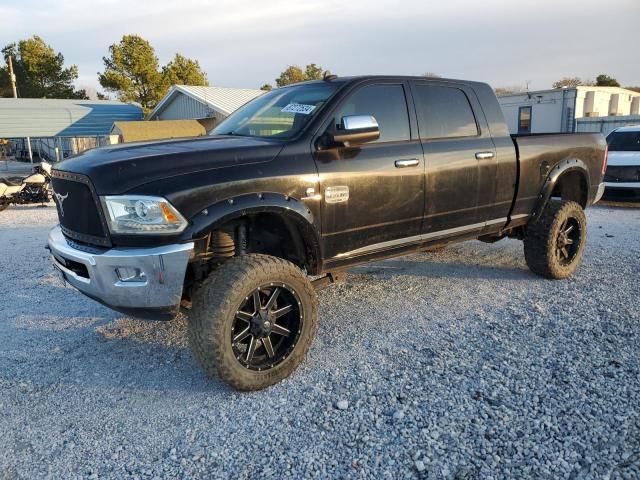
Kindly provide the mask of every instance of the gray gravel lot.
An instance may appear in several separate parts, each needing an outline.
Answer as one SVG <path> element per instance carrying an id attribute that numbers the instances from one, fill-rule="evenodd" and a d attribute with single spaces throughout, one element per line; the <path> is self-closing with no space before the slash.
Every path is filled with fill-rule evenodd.
<path id="1" fill-rule="evenodd" d="M 0 479 L 29 478 L 483 478 L 640 478 L 640 209 L 599 207 L 589 210 L 589 243 L 582 267 L 572 279 L 552 282 L 532 275 L 525 266 L 521 242 L 507 240 L 490 245 L 470 241 L 436 253 L 418 254 L 353 269 L 346 284 L 322 291 L 318 336 L 305 363 L 293 376 L 275 387 L 256 393 L 238 393 L 200 373 L 186 345 L 186 318 L 166 323 L 134 320 L 111 311 L 57 283 L 44 248 L 47 231 L 56 221 L 54 208 L 12 207 L 0 215 Z"/>

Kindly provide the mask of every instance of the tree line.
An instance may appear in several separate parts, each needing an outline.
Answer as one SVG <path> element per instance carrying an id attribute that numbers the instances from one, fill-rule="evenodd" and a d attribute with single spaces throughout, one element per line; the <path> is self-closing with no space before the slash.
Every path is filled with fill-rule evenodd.
<path id="1" fill-rule="evenodd" d="M 562 88 L 572 88 L 578 86 L 594 86 L 617 87 L 621 87 L 621 85 L 617 79 L 607 74 L 599 74 L 595 80 L 578 77 L 564 77 L 552 83 L 551 88 L 555 89 Z M 496 95 L 506 95 L 516 93 L 524 92 L 526 89 L 520 86 L 513 86 L 509 87 L 501 87 L 495 88 Z M 626 86 L 623 88 L 640 92 L 640 87 Z"/>
<path id="2" fill-rule="evenodd" d="M 98 98 L 105 99 L 109 93 L 122 101 L 139 103 L 146 113 L 152 110 L 166 94 L 172 85 L 191 85 L 208 86 L 208 80 L 198 61 L 178 53 L 165 65 L 161 66 L 152 44 L 138 35 L 124 35 L 120 41 L 109 46 L 107 56 L 103 57 L 104 71 L 97 72 L 99 82 L 105 93 L 97 92 Z M 30 38 L 11 43 L 1 50 L 6 64 L 0 68 L 0 98 L 13 96 L 8 61 L 11 56 L 19 96 L 25 98 L 53 98 L 88 99 L 87 90 L 76 88 L 74 84 L 79 76 L 77 65 L 66 66 L 62 53 L 56 51 L 39 36 L 35 35 Z M 312 62 L 303 68 L 295 65 L 288 66 L 275 80 L 275 85 L 279 87 L 303 81 L 320 79 L 331 72 Z M 577 77 L 565 77 L 553 83 L 551 88 L 573 87 L 578 85 L 621 86 L 617 79 L 601 73 L 594 81 Z M 521 86 L 495 88 L 498 95 L 525 91 Z M 267 91 L 273 88 L 269 82 L 259 88 Z M 439 77 L 436 73 L 428 72 L 422 75 L 428 77 Z M 639 91 L 640 87 L 625 87 Z"/>
<path id="3" fill-rule="evenodd" d="M 104 91 L 125 102 L 135 102 L 141 105 L 146 114 L 152 110 L 166 94 L 172 85 L 185 85 L 208 86 L 208 80 L 198 61 L 177 53 L 172 60 L 165 65 L 160 64 L 154 48 L 147 40 L 137 35 L 124 35 L 120 41 L 109 46 L 107 56 L 103 57 L 104 70 L 97 73 L 99 82 Z M 9 97 L 13 95 L 8 63 L 11 58 L 19 96 L 25 98 L 89 99 L 86 90 L 76 88 L 74 84 L 79 76 L 78 67 L 74 65 L 66 66 L 63 54 L 56 51 L 39 36 L 35 35 L 30 38 L 11 43 L 1 50 L 6 64 L 0 68 L 0 97 Z M 313 62 L 303 69 L 294 65 L 287 67 L 274 82 L 278 87 L 306 80 L 317 80 L 329 73 Z M 272 85 L 267 83 L 262 86 L 261 90 L 272 90 Z M 109 98 L 105 93 L 97 92 L 98 99 Z"/>

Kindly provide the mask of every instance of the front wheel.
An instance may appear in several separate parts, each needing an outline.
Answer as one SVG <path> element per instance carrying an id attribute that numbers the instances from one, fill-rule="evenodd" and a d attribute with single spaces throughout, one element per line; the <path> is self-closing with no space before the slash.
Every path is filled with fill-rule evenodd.
<path id="1" fill-rule="evenodd" d="M 279 258 L 257 254 L 251 254 L 231 258 L 218 268 L 194 293 L 188 329 L 191 348 L 198 362 L 208 375 L 212 376 L 216 374 L 223 380 L 239 390 L 258 390 L 274 384 L 289 376 L 303 360 L 315 335 L 317 323 L 317 303 L 315 291 L 304 273 L 292 263 Z"/>
<path id="2" fill-rule="evenodd" d="M 551 201 L 547 206 L 538 221 L 528 226 L 524 242 L 524 251 L 527 264 L 534 273 L 550 279 L 564 279 L 574 273 L 580 263 L 586 245 L 587 227 L 585 214 L 580 205 L 572 201 Z"/>

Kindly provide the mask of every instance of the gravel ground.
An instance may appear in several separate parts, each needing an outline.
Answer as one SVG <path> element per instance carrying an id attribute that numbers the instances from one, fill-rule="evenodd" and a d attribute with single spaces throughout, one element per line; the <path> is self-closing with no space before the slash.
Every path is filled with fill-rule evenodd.
<path id="1" fill-rule="evenodd" d="M 54 208 L 13 207 L 0 214 L 0 422 L 0 478 L 406 478 L 487 479 L 496 478 L 640 478 L 640 343 L 639 338 L 640 208 L 595 207 L 588 211 L 589 243 L 582 267 L 571 280 L 549 282 L 527 271 L 520 242 L 507 240 L 490 245 L 470 241 L 436 253 L 413 255 L 353 269 L 346 284 L 322 291 L 318 337 L 302 367 L 286 381 L 260 393 L 237 393 L 198 370 L 186 344 L 186 318 L 167 323 L 133 320 L 105 308 L 58 284 L 43 248 L 47 230 L 56 222 Z"/>

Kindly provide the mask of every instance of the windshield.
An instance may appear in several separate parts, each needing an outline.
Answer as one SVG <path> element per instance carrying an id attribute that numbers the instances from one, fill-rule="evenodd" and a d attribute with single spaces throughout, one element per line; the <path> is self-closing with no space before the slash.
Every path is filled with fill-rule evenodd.
<path id="1" fill-rule="evenodd" d="M 210 135 L 231 135 L 265 137 L 287 139 L 296 136 L 316 114 L 320 108 L 333 94 L 337 89 L 339 84 L 324 82 L 285 87 L 271 91 L 253 100 L 235 112 L 212 131 Z"/>
<path id="2" fill-rule="evenodd" d="M 609 151 L 640 151 L 640 131 L 628 131 L 626 132 L 612 132 L 607 138 L 608 147 Z"/>

